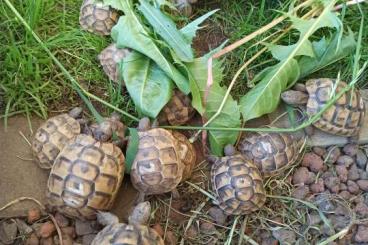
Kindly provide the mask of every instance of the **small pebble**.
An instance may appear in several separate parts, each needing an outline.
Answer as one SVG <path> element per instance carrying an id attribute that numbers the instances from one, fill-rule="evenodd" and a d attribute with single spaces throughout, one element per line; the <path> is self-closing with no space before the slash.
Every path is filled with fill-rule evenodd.
<path id="1" fill-rule="evenodd" d="M 335 232 L 333 228 L 332 229 L 328 226 L 325 224 L 323 224 L 321 228 L 322 235 L 323 234 L 329 236 L 331 236 L 335 234 Z"/>
<path id="2" fill-rule="evenodd" d="M 309 181 L 310 175 L 310 174 L 309 170 L 305 167 L 299 167 L 295 172 L 293 176 L 293 183 L 294 185 L 303 184 L 307 184 L 310 180 Z"/>
<path id="3" fill-rule="evenodd" d="M 214 220 L 216 224 L 223 225 L 225 224 L 227 217 L 221 209 L 217 207 L 211 207 L 208 211 L 208 215 Z"/>
<path id="4" fill-rule="evenodd" d="M 356 161 L 357 165 L 360 169 L 366 170 L 367 161 L 368 161 L 366 154 L 361 150 L 358 150 L 356 157 Z"/>
<path id="5" fill-rule="evenodd" d="M 329 215 L 328 218 L 330 221 L 334 229 L 337 229 L 335 230 L 339 231 L 345 228 L 349 225 L 350 220 L 349 217 L 348 217 L 344 215 Z"/>
<path id="6" fill-rule="evenodd" d="M 56 231 L 56 229 L 54 225 L 51 221 L 50 221 L 43 223 L 41 227 L 40 226 L 39 235 L 43 238 L 47 238 L 52 236 Z"/>
<path id="7" fill-rule="evenodd" d="M 348 190 L 351 194 L 358 194 L 360 190 L 359 187 L 354 181 L 348 180 L 347 184 Z"/>
<path id="8" fill-rule="evenodd" d="M 48 237 L 46 238 L 41 238 L 40 243 L 40 245 L 54 245 L 53 238 L 54 237 Z"/>
<path id="9" fill-rule="evenodd" d="M 343 183 L 340 183 L 340 191 L 346 191 L 347 189 L 347 185 Z"/>
<path id="10" fill-rule="evenodd" d="M 319 156 L 321 157 L 325 155 L 326 153 L 327 152 L 325 148 L 316 146 L 312 148 L 313 152 Z"/>
<path id="11" fill-rule="evenodd" d="M 215 234 L 217 231 L 215 227 L 212 223 L 207 222 L 203 221 L 205 222 L 201 222 L 200 227 L 200 231 L 204 233 L 205 234 L 209 235 L 211 234 Z"/>
<path id="12" fill-rule="evenodd" d="M 360 176 L 359 173 L 357 166 L 354 163 L 349 170 L 348 175 L 348 179 L 354 181 L 358 180 Z"/>
<path id="13" fill-rule="evenodd" d="M 314 201 L 317 205 L 319 209 L 323 212 L 330 212 L 334 210 L 336 208 L 332 201 L 325 197 L 327 196 L 324 195 L 319 195 L 315 196 L 315 201 Z"/>
<path id="14" fill-rule="evenodd" d="M 310 191 L 308 186 L 306 185 L 302 185 L 300 186 L 299 186 L 293 190 L 292 197 L 294 197 L 294 198 L 302 200 L 305 199 L 308 194 L 310 194 Z"/>
<path id="15" fill-rule="evenodd" d="M 164 235 L 164 231 L 162 227 L 159 223 L 157 223 L 152 227 L 162 238 Z"/>
<path id="16" fill-rule="evenodd" d="M 308 225 L 310 226 L 319 225 L 317 224 L 321 223 L 322 220 L 319 214 L 311 214 L 309 215 L 308 216 Z"/>
<path id="17" fill-rule="evenodd" d="M 325 191 L 324 183 L 323 179 L 319 178 L 321 179 L 318 179 L 317 183 L 314 183 L 310 185 L 310 190 L 314 193 L 321 193 Z"/>
<path id="18" fill-rule="evenodd" d="M 76 232 L 74 226 L 70 226 L 66 227 L 62 227 L 61 230 L 62 233 L 67 235 L 73 238 L 77 237 L 76 236 Z"/>
<path id="19" fill-rule="evenodd" d="M 330 163 L 328 164 L 332 164 L 336 162 L 339 157 L 340 157 L 341 153 L 340 149 L 338 147 L 332 146 L 327 149 L 327 152 L 324 157 L 325 162 Z"/>
<path id="20" fill-rule="evenodd" d="M 274 230 L 272 231 L 272 235 L 282 244 L 295 244 L 296 240 L 296 236 L 295 232 L 286 228 L 280 228 L 282 229 Z"/>
<path id="21" fill-rule="evenodd" d="M 364 225 L 358 225 L 357 231 L 355 235 L 354 236 L 354 241 L 360 243 L 364 243 L 368 242 L 368 227 Z"/>
<path id="22" fill-rule="evenodd" d="M 368 180 L 359 180 L 355 183 L 357 183 L 360 189 L 364 191 L 368 191 Z"/>
<path id="23" fill-rule="evenodd" d="M 361 218 L 366 218 L 368 215 L 368 206 L 363 202 L 359 202 L 356 206 L 354 210 L 355 210 L 355 212 L 359 215 L 363 217 Z"/>
<path id="24" fill-rule="evenodd" d="M 317 173 L 323 169 L 324 165 L 324 163 L 321 157 L 316 154 L 312 152 L 305 154 L 302 162 L 302 166 L 307 167 L 312 171 L 312 172 Z"/>
<path id="25" fill-rule="evenodd" d="M 323 179 L 325 179 L 329 177 L 333 177 L 334 176 L 333 172 L 332 172 L 329 170 L 325 172 L 321 175 L 322 180 Z"/>
<path id="26" fill-rule="evenodd" d="M 76 245 L 73 243 L 73 239 L 70 236 L 63 234 L 62 237 L 63 241 L 63 245 Z M 59 240 L 59 236 L 57 235 L 56 234 L 53 238 L 54 242 L 55 245 L 59 245 L 60 244 Z M 92 243 L 87 244 L 89 245 Z"/>
<path id="27" fill-rule="evenodd" d="M 344 155 L 340 156 L 337 160 L 337 164 L 339 165 L 343 165 L 348 168 L 354 163 L 354 159 L 350 156 L 346 155 Z"/>
<path id="28" fill-rule="evenodd" d="M 339 191 L 340 183 L 340 179 L 337 177 L 329 177 L 325 179 L 324 180 L 325 186 L 333 193 L 338 193 Z"/>
<path id="29" fill-rule="evenodd" d="M 34 233 L 32 233 L 28 238 L 25 243 L 27 245 L 39 245 L 39 240 L 36 234 Z"/>
<path id="30" fill-rule="evenodd" d="M 60 213 L 56 213 L 55 215 L 55 219 L 57 223 L 60 228 L 65 227 L 67 227 L 69 224 L 69 219 L 65 217 L 65 216 Z"/>
<path id="31" fill-rule="evenodd" d="M 360 172 L 360 177 L 358 177 L 362 180 L 368 180 L 368 172 L 364 171 Z"/>
<path id="32" fill-rule="evenodd" d="M 339 194 L 339 196 L 345 200 L 349 200 L 351 197 L 351 195 L 349 191 L 341 191 Z"/>
<path id="33" fill-rule="evenodd" d="M 37 208 L 33 208 L 29 210 L 28 209 L 27 221 L 30 225 L 31 224 L 37 221 L 41 218 L 41 210 Z"/>
<path id="34" fill-rule="evenodd" d="M 337 175 L 338 175 L 340 180 L 342 181 L 340 182 L 346 182 L 348 179 L 348 173 L 349 173 L 346 167 L 344 166 L 346 165 L 336 165 L 335 167 Z"/>
<path id="35" fill-rule="evenodd" d="M 343 147 L 343 151 L 345 154 L 350 156 L 353 157 L 356 155 L 359 149 L 359 148 L 358 144 L 357 144 L 351 143 L 353 144 L 348 144 Z"/>
<path id="36" fill-rule="evenodd" d="M 94 228 L 95 226 L 94 221 L 82 221 L 78 219 L 77 219 L 75 223 L 75 230 L 77 235 L 80 236 L 86 235 L 89 234 L 97 233 L 98 231 Z"/>

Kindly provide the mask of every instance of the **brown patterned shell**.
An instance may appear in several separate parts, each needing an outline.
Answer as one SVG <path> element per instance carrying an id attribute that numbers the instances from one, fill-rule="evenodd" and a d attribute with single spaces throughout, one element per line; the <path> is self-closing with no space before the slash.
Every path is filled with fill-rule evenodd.
<path id="1" fill-rule="evenodd" d="M 117 66 L 119 62 L 127 56 L 131 52 L 127 49 L 121 49 L 117 48 L 116 44 L 111 44 L 101 52 L 98 56 L 99 61 L 102 66 L 105 73 L 109 78 L 111 80 L 117 83 L 119 82 L 119 74 Z M 121 81 L 123 86 L 124 85 L 124 81 Z"/>
<path id="2" fill-rule="evenodd" d="M 265 191 L 263 185 L 263 180 L 259 171 L 255 164 L 250 161 L 247 161 L 241 154 L 235 154 L 237 155 L 219 158 L 212 166 L 211 173 L 211 180 L 212 188 L 216 196 L 219 203 L 219 207 L 226 213 L 230 215 L 239 215 L 251 213 L 259 209 L 264 205 L 266 198 Z"/>
<path id="3" fill-rule="evenodd" d="M 116 24 L 119 17 L 119 15 L 117 11 L 113 9 L 109 6 L 105 5 L 101 2 L 98 2 L 94 0 L 84 0 L 81 7 L 79 21 L 82 28 L 87 31 L 101 35 L 110 35 L 112 27 Z"/>
<path id="4" fill-rule="evenodd" d="M 120 223 L 118 224 L 110 225 L 106 227 L 100 232 L 97 235 L 92 242 L 91 245 L 113 245 L 118 244 L 125 245 L 164 245 L 164 242 L 157 232 L 153 229 L 146 226 L 140 225 L 131 225 Z"/>
<path id="5" fill-rule="evenodd" d="M 181 156 L 181 160 L 184 165 L 183 176 L 182 181 L 184 181 L 190 178 L 191 176 L 196 163 L 197 158 L 195 149 L 194 148 L 193 144 L 191 144 L 186 136 L 181 133 L 177 131 L 172 131 L 172 135 L 178 140 L 179 144 L 179 151 Z"/>
<path id="6" fill-rule="evenodd" d="M 299 144 L 297 140 L 290 134 L 284 133 L 272 133 L 259 132 L 255 133 L 249 133 L 245 134 L 238 147 L 238 149 L 243 155 L 247 159 L 255 163 L 258 168 L 265 177 L 269 176 L 278 172 L 296 161 L 298 157 L 299 149 Z"/>
<path id="7" fill-rule="evenodd" d="M 338 135 L 347 136 L 352 136 L 357 135 L 364 120 L 365 108 L 364 102 L 358 90 L 350 90 L 350 91 L 342 95 L 328 110 L 324 112 L 320 119 L 313 125 L 326 132 Z M 313 116 L 321 110 L 330 99 L 335 87 L 336 80 L 323 78 L 325 79 L 313 79 L 306 82 L 306 87 L 309 95 L 309 99 L 307 105 L 307 113 L 309 116 Z M 347 86 L 345 82 L 340 81 L 336 89 L 335 94 L 339 93 L 345 86 Z"/>
<path id="8" fill-rule="evenodd" d="M 106 143 L 98 142 L 90 136 L 82 134 L 78 136 L 60 152 L 50 173 L 48 182 L 47 195 L 49 204 L 54 207 L 60 212 L 72 217 L 90 219 L 94 218 L 97 210 L 109 210 L 112 206 L 118 190 L 122 182 L 125 165 L 124 166 L 125 159 L 123 154 L 118 147 L 110 143 Z"/>
<path id="9" fill-rule="evenodd" d="M 60 152 L 68 142 L 78 135 L 81 131 L 80 125 L 77 120 L 67 114 L 61 114 L 56 116 L 49 119 L 39 127 L 34 136 L 32 144 L 32 150 L 34 155 L 41 164 L 49 165 L 51 166 Z"/>
<path id="10" fill-rule="evenodd" d="M 130 175 L 133 186 L 141 192 L 148 195 L 153 194 L 160 194 L 172 191 L 180 182 L 182 178 L 184 166 L 181 161 L 178 149 L 178 143 L 169 131 L 159 128 L 155 128 L 145 131 L 138 132 L 139 138 L 138 151 L 134 161 L 133 162 Z"/>
<path id="11" fill-rule="evenodd" d="M 191 99 L 186 95 L 180 91 L 175 89 L 173 95 L 171 99 L 163 109 L 163 112 L 166 118 L 170 125 L 182 125 L 186 123 L 194 116 L 195 112 L 194 108 L 191 105 Z"/>

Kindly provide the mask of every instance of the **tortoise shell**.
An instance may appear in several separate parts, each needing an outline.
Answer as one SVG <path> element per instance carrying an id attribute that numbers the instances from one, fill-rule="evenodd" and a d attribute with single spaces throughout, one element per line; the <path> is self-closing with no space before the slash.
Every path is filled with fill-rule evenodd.
<path id="1" fill-rule="evenodd" d="M 230 215 L 239 215 L 251 213 L 261 208 L 265 204 L 266 197 L 261 174 L 255 164 L 247 160 L 240 154 L 218 158 L 212 166 L 211 171 L 211 180 L 212 188 L 217 198 L 220 208 L 226 213 Z"/>
<path id="2" fill-rule="evenodd" d="M 82 28 L 87 31 L 101 35 L 110 35 L 112 27 L 116 24 L 119 17 L 119 15 L 117 11 L 113 9 L 109 6 L 97 1 L 93 0 L 84 0 L 81 7 L 79 21 Z"/>
<path id="3" fill-rule="evenodd" d="M 121 49 L 117 48 L 116 44 L 111 44 L 101 52 L 98 56 L 99 61 L 102 66 L 105 73 L 109 78 L 111 80 L 117 83 L 119 82 L 119 78 L 118 63 L 122 61 L 125 57 L 129 55 L 130 51 L 127 49 Z M 122 83 L 124 85 L 123 80 Z"/>
<path id="4" fill-rule="evenodd" d="M 167 103 L 163 109 L 164 116 L 165 116 L 167 120 L 170 125 L 182 125 L 186 123 L 194 116 L 195 112 L 194 108 L 191 105 L 191 99 L 186 95 L 180 91 L 176 89 L 173 94 L 171 100 Z"/>
<path id="5" fill-rule="evenodd" d="M 131 172 L 130 174 L 132 183 L 135 188 L 141 192 L 148 195 L 151 194 L 160 194 L 172 191 L 179 184 L 182 179 L 184 166 L 180 159 L 180 154 L 178 148 L 178 142 L 169 131 L 159 128 L 156 128 L 145 131 L 138 132 L 139 138 L 138 149 L 137 154 L 132 164 Z"/>
<path id="6" fill-rule="evenodd" d="M 342 95 L 334 104 L 323 113 L 321 117 L 314 125 L 315 126 L 323 131 L 337 135 L 348 136 L 352 136 L 357 135 L 364 120 L 365 108 L 364 102 L 358 90 L 351 90 Z M 317 114 L 328 102 L 331 98 L 333 94 L 339 93 L 347 84 L 341 81 L 335 86 L 337 80 L 331 79 L 313 79 L 306 82 L 306 86 L 309 96 L 307 104 L 307 114 L 311 117 Z M 334 91 L 334 86 L 337 89 Z"/>
<path id="7" fill-rule="evenodd" d="M 179 151 L 181 156 L 181 160 L 184 165 L 183 176 L 182 181 L 184 181 L 190 178 L 192 174 L 197 159 L 196 152 L 194 148 L 193 144 L 191 144 L 186 136 L 181 133 L 177 131 L 172 131 L 172 135 L 178 140 L 179 146 Z"/>
<path id="8" fill-rule="evenodd" d="M 296 161 L 298 157 L 299 149 L 299 144 L 297 140 L 291 134 L 283 133 L 272 133 L 259 132 L 255 133 L 248 133 L 244 136 L 239 145 L 238 149 L 243 155 L 247 159 L 255 163 L 258 168 L 263 175 L 267 177 L 278 172 Z"/>
<path id="9" fill-rule="evenodd" d="M 143 225 L 133 225 L 120 223 L 106 226 L 102 231 L 98 233 L 90 245 L 107 245 L 111 244 L 112 245 L 118 244 L 141 245 L 164 245 L 164 242 L 157 232 L 153 229 Z"/>
<path id="10" fill-rule="evenodd" d="M 81 134 L 76 137 L 74 141 L 65 146 L 56 159 L 49 176 L 47 191 L 48 200 L 50 205 L 54 207 L 60 212 L 72 217 L 90 219 L 95 218 L 96 210 L 109 210 L 112 206 L 118 190 L 122 182 L 125 165 L 124 166 L 125 159 L 121 150 L 116 146 L 111 143 L 105 143 L 99 142 L 90 136 Z"/>
<path id="11" fill-rule="evenodd" d="M 46 165 L 52 166 L 57 156 L 67 143 L 75 137 L 81 132 L 81 128 L 79 122 L 68 114 L 61 114 L 56 116 L 49 119 L 39 127 L 34 136 L 32 144 L 32 150 L 34 155 L 39 162 Z"/>

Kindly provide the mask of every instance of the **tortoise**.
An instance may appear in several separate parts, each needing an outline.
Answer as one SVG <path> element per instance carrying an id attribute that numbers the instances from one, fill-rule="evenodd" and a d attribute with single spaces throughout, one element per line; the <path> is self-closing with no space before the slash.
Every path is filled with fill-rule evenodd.
<path id="1" fill-rule="evenodd" d="M 184 165 L 181 161 L 178 142 L 170 132 L 170 131 L 160 128 L 154 128 L 150 129 L 150 122 L 148 118 L 142 118 L 139 123 L 138 132 L 139 140 L 137 153 L 132 165 L 130 176 L 133 185 L 140 193 L 139 199 L 136 201 L 143 201 L 145 195 L 161 194 L 171 192 L 176 196 L 178 195 L 176 188 L 181 181 L 183 176 Z"/>
<path id="2" fill-rule="evenodd" d="M 161 124 L 165 120 L 171 125 L 183 125 L 185 124 L 194 116 L 195 112 L 194 108 L 191 105 L 191 99 L 186 95 L 177 89 L 175 89 L 173 93 L 173 95 L 169 102 L 165 105 L 162 111 L 159 116 L 159 120 Z"/>
<path id="3" fill-rule="evenodd" d="M 179 12 L 183 15 L 189 17 L 192 15 L 193 11 L 193 9 L 192 4 L 197 3 L 198 0 L 175 0 L 175 5 Z"/>
<path id="4" fill-rule="evenodd" d="M 120 148 L 112 143 L 99 141 L 89 135 L 84 134 L 80 134 L 67 144 L 62 150 L 56 159 L 49 176 L 47 187 L 47 193 L 48 203 L 58 211 L 68 216 L 83 219 L 94 219 L 96 215 L 96 210 L 109 210 L 112 206 L 122 181 L 125 168 L 125 158 Z"/>
<path id="5" fill-rule="evenodd" d="M 96 34 L 103 35 L 110 35 L 112 28 L 117 22 L 119 16 L 118 12 L 109 6 L 100 1 L 92 0 L 84 0 L 81 7 L 79 20 L 80 24 L 83 29 Z"/>
<path id="6" fill-rule="evenodd" d="M 244 157 L 248 160 L 252 161 L 258 168 L 264 177 L 268 177 L 279 172 L 286 167 L 293 163 L 297 160 L 299 151 L 300 145 L 298 141 L 294 135 L 286 133 L 276 133 L 256 132 L 254 133 L 248 133 L 244 135 L 240 142 L 238 149 Z"/>
<path id="7" fill-rule="evenodd" d="M 100 62 L 106 75 L 108 76 L 111 81 L 118 83 L 120 79 L 121 82 L 123 86 L 124 84 L 119 74 L 118 67 L 118 63 L 120 62 L 126 57 L 130 54 L 130 50 L 125 48 L 121 49 L 117 48 L 116 44 L 114 43 L 107 47 L 98 55 L 98 59 Z"/>
<path id="8" fill-rule="evenodd" d="M 164 241 L 157 232 L 153 229 L 147 226 L 147 225 L 151 210 L 150 203 L 145 201 L 144 203 L 140 203 L 134 208 L 133 212 L 129 217 L 129 224 L 122 223 L 118 223 L 118 218 L 110 214 L 100 213 L 98 215 L 98 219 L 101 223 L 108 225 L 102 230 L 98 233 L 90 245 L 109 245 L 118 244 L 141 245 L 164 245 Z M 108 218 L 103 217 L 104 215 Z M 100 220 L 104 220 L 102 222 Z"/>
<path id="9" fill-rule="evenodd" d="M 46 166 L 52 166 L 56 158 L 60 152 L 68 142 L 81 133 L 81 127 L 80 122 L 78 118 L 82 115 L 82 108 L 76 107 L 68 113 L 64 113 L 50 118 L 38 128 L 34 136 L 32 144 L 32 151 L 35 158 L 42 164 Z"/>
<path id="10" fill-rule="evenodd" d="M 99 141 L 106 142 L 113 142 L 113 134 L 115 133 L 118 139 L 113 143 L 117 144 L 121 141 L 125 141 L 125 134 L 126 126 L 120 121 L 121 119 L 120 115 L 114 112 L 113 112 L 110 117 L 105 118 L 102 122 L 98 124 L 96 123 L 87 128 L 86 133 L 86 134 L 91 135 L 97 140 Z"/>
<path id="11" fill-rule="evenodd" d="M 177 131 L 171 131 L 172 134 L 179 144 L 179 148 L 180 156 L 181 160 L 184 165 L 184 167 L 182 181 L 184 181 L 190 178 L 192 174 L 194 166 L 195 166 L 197 158 L 195 149 L 194 148 L 193 144 L 191 144 L 186 136 L 181 133 Z"/>
<path id="12" fill-rule="evenodd" d="M 345 93 L 329 108 L 322 114 L 319 120 L 313 123 L 315 127 L 325 132 L 332 134 L 344 136 L 356 136 L 359 132 L 364 120 L 365 108 L 364 102 L 358 90 L 354 89 Z M 303 106 L 306 105 L 306 114 L 311 117 L 317 114 L 326 105 L 333 95 L 338 93 L 347 85 L 344 81 L 337 82 L 337 79 L 321 78 L 308 80 L 305 85 L 301 84 L 297 85 L 296 90 L 291 90 L 283 92 L 281 96 L 282 100 L 287 104 Z"/>
<path id="13" fill-rule="evenodd" d="M 217 199 L 217 203 L 224 213 L 228 215 L 237 215 L 248 214 L 261 208 L 264 204 L 266 200 L 265 190 L 263 184 L 263 180 L 260 172 L 254 163 L 246 159 L 240 154 L 235 152 L 235 148 L 231 145 L 227 145 L 225 148 L 225 157 L 210 157 L 209 159 L 213 164 L 211 170 L 211 185 Z"/>

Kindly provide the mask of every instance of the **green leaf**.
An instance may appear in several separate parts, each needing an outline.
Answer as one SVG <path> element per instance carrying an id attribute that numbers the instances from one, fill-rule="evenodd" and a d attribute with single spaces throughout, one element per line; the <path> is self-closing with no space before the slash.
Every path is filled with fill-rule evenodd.
<path id="1" fill-rule="evenodd" d="M 207 119 L 212 117 L 217 111 L 221 104 L 226 92 L 226 87 L 222 87 L 219 85 L 223 77 L 223 68 L 221 62 L 217 60 L 213 60 L 213 84 L 208 94 L 205 106 L 206 111 L 204 115 Z M 229 96 L 221 113 L 209 126 L 212 127 L 240 127 L 241 124 L 239 107 L 236 101 L 230 96 Z M 216 155 L 223 155 L 223 148 L 228 144 L 234 144 L 236 141 L 238 136 L 238 132 L 208 131 L 211 150 L 212 153 Z M 201 98 L 204 99 L 204 97 L 207 85 L 207 57 L 196 58 L 193 62 L 187 64 L 188 69 L 196 80 L 199 89 L 201 94 Z"/>
<path id="2" fill-rule="evenodd" d="M 316 54 L 316 58 L 306 57 L 301 57 L 298 62 L 301 71 L 300 78 L 303 78 L 315 72 L 324 68 L 329 65 L 334 63 L 339 60 L 353 53 L 356 46 L 356 42 L 354 38 L 354 34 L 349 30 L 349 35 L 343 36 L 339 44 L 339 39 L 340 31 L 338 31 L 331 40 L 328 41 L 324 38 L 323 38 L 317 42 L 313 42 L 313 46 Z"/>
<path id="3" fill-rule="evenodd" d="M 177 29 L 175 24 L 172 19 L 171 19 L 160 11 L 160 9 L 156 8 L 147 2 L 147 0 L 140 0 L 140 5 L 138 8 L 145 18 L 153 28 L 158 35 L 171 47 L 176 54 L 180 60 L 187 62 L 193 61 L 194 57 L 193 51 L 191 45 L 178 29 Z"/>
<path id="4" fill-rule="evenodd" d="M 285 90 L 290 84 L 292 84 L 298 80 L 300 73 L 298 64 L 295 59 L 288 59 L 288 61 L 285 61 L 274 66 L 255 87 L 250 90 L 246 95 L 241 98 L 240 103 L 240 110 L 242 113 L 245 122 L 246 121 L 256 118 L 273 111 L 276 109 L 280 100 L 280 96 L 281 92 Z"/>
<path id="5" fill-rule="evenodd" d="M 150 36 L 151 33 L 140 23 L 142 23 L 138 16 L 135 13 L 133 9 L 133 4 L 128 0 L 121 0 L 122 7 L 125 15 L 120 17 L 118 23 L 113 27 L 111 36 L 116 43 L 118 48 L 128 47 L 141 53 L 147 56 L 153 60 L 176 84 L 179 89 L 187 95 L 190 91 L 188 79 L 181 74 L 172 63 L 165 56 L 155 43 Z"/>
<path id="6" fill-rule="evenodd" d="M 156 63 L 147 57 L 137 52 L 133 52 L 123 60 L 123 77 L 128 91 L 138 110 L 143 114 L 152 118 L 155 118 L 170 99 L 172 94 L 173 86 L 171 79 L 158 67 Z"/>
<path id="7" fill-rule="evenodd" d="M 103 2 L 105 5 L 109 5 L 113 8 L 119 10 L 123 10 L 123 5 L 122 5 L 120 0 L 103 0 Z"/>
<path id="8" fill-rule="evenodd" d="M 131 169 L 137 153 L 138 152 L 139 138 L 138 132 L 137 129 L 133 128 L 129 128 L 130 135 L 129 140 L 129 141 L 126 152 L 125 167 L 125 173 L 130 174 Z"/>
<path id="9" fill-rule="evenodd" d="M 192 43 L 193 40 L 196 35 L 196 32 L 201 28 L 200 25 L 202 23 L 208 18 L 212 15 L 218 11 L 218 9 L 216 9 L 205 14 L 191 22 L 185 26 L 180 30 L 189 43 Z"/>
<path id="10" fill-rule="evenodd" d="M 266 45 L 271 52 L 273 56 L 274 57 L 279 60 L 285 60 L 293 51 L 296 48 L 297 44 L 290 45 L 286 46 L 280 45 L 270 44 L 266 44 Z M 295 56 L 299 56 L 302 55 L 306 56 L 315 57 L 315 56 L 312 44 L 309 40 L 304 41 L 298 50 L 295 54 Z"/>

